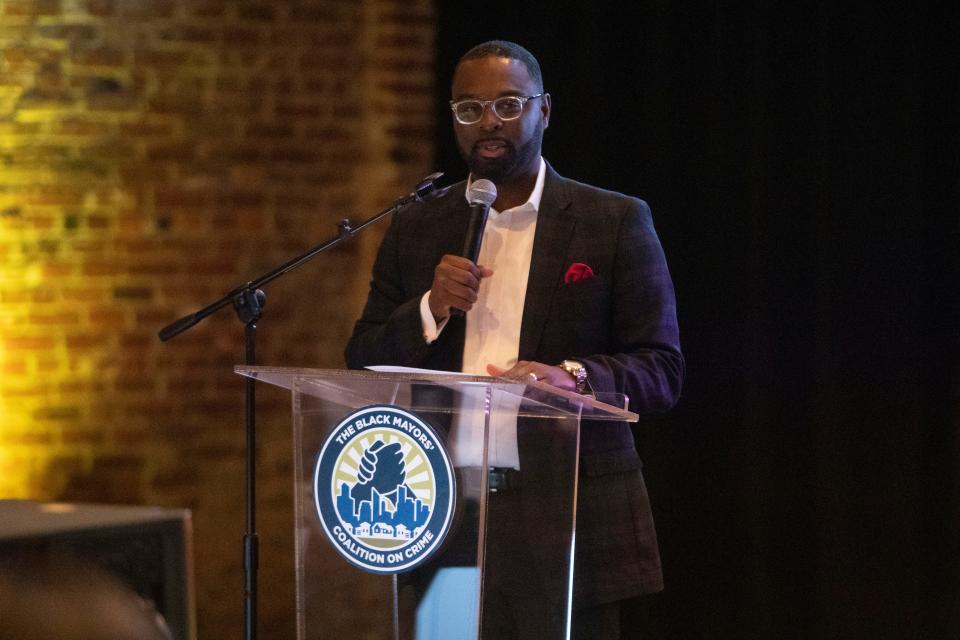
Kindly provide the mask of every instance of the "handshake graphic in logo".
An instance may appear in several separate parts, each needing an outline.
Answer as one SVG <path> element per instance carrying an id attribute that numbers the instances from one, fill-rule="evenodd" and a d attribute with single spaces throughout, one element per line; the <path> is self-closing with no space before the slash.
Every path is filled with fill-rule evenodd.
<path id="1" fill-rule="evenodd" d="M 400 487 L 405 484 L 406 472 L 401 445 L 397 442 L 386 444 L 379 440 L 374 443 L 364 452 L 360 462 L 357 476 L 358 482 L 353 487 L 350 492 L 351 497 L 358 503 L 369 500 L 374 489 L 382 496 L 388 498 L 396 506 L 396 495 Z"/>

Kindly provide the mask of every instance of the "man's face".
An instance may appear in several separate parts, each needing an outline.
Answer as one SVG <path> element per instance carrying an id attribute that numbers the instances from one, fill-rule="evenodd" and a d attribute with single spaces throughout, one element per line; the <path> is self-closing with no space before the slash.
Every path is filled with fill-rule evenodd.
<path id="1" fill-rule="evenodd" d="M 503 121 L 494 113 L 492 104 L 487 106 L 480 121 L 474 124 L 464 125 L 454 119 L 454 129 L 460 152 L 474 177 L 489 179 L 498 184 L 538 172 L 543 133 L 549 122 L 550 106 L 549 94 L 527 102 L 520 117 L 513 120 Z M 454 101 L 469 99 L 491 100 L 504 96 L 526 96 L 538 94 L 542 90 L 533 81 L 523 63 L 514 59 L 491 56 L 463 61 L 457 69 L 453 80 L 452 91 Z"/>

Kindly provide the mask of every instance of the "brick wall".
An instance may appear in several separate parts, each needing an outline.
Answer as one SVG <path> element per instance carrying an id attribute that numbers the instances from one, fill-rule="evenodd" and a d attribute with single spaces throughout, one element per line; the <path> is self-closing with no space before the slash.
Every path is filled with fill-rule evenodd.
<path id="1" fill-rule="evenodd" d="M 193 509 L 200 638 L 238 637 L 242 607 L 240 547 L 243 530 L 243 382 L 231 370 L 243 357 L 243 329 L 228 307 L 165 345 L 155 335 L 163 325 L 212 301 L 236 285 L 331 237 L 341 216 L 359 220 L 382 208 L 432 170 L 433 9 L 429 0 L 294 1 L 170 0 L 0 0 L 0 497 L 176 506 Z M 262 364 L 342 367 L 342 348 L 363 299 L 378 232 L 315 260 L 271 285 L 257 344 Z M 262 535 L 261 622 L 271 638 L 293 637 L 291 446 L 287 395 L 276 389 L 259 389 L 259 526 Z"/>

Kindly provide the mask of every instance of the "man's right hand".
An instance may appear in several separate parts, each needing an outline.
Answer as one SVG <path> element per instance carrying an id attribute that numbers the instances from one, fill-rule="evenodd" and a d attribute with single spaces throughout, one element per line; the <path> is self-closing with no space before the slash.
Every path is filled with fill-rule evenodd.
<path id="1" fill-rule="evenodd" d="M 433 281 L 428 299 L 429 308 L 437 323 L 449 317 L 453 308 L 460 309 L 465 312 L 469 311 L 477 299 L 481 279 L 492 276 L 494 271 L 485 267 L 476 265 L 467 258 L 448 254 L 443 257 L 435 269 Z"/>

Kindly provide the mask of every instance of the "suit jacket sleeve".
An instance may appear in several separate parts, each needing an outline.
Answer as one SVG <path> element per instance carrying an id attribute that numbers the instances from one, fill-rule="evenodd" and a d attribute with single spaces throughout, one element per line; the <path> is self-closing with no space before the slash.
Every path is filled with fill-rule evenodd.
<path id="1" fill-rule="evenodd" d="M 583 362 L 594 391 L 623 393 L 630 398 L 630 408 L 638 413 L 664 411 L 676 404 L 685 372 L 678 332 L 674 290 L 663 251 L 653 225 L 650 209 L 643 200 L 557 178 L 545 192 L 545 204 L 538 224 L 530 286 L 527 293 L 524 336 L 521 340 L 521 358 L 555 365 L 565 358 Z M 565 270 L 576 261 L 591 266 L 595 276 L 565 284 Z"/>
<path id="2" fill-rule="evenodd" d="M 654 229 L 651 212 L 647 204 L 641 200 L 629 198 L 619 225 L 610 277 L 611 292 L 608 319 L 610 326 L 610 343 L 604 352 L 587 354 L 581 359 L 588 371 L 590 383 L 596 391 L 614 391 L 629 395 L 631 409 L 640 412 L 665 411 L 673 406 L 679 397 L 684 374 L 684 362 L 680 348 L 674 289 L 660 242 Z"/>
<path id="3" fill-rule="evenodd" d="M 370 291 L 361 317 L 355 325 L 353 333 L 346 347 L 346 361 L 349 368 L 361 368 L 368 365 L 385 364 L 412 366 L 419 364 L 428 347 L 423 335 L 419 309 L 420 296 L 430 287 L 413 296 L 402 278 L 403 272 L 399 263 L 402 225 L 402 213 L 393 218 L 391 225 L 382 242 L 374 265 Z"/>
<path id="4" fill-rule="evenodd" d="M 425 340 L 419 311 L 420 298 L 431 288 L 435 268 L 444 254 L 457 252 L 462 243 L 469 217 L 469 209 L 464 198 L 464 182 L 453 185 L 446 195 L 429 202 L 415 204 L 394 215 L 375 260 L 367 303 L 347 345 L 345 354 L 348 367 L 353 368 L 382 364 L 423 367 L 456 371 L 460 368 L 464 327 L 463 319 L 451 318 L 438 339 L 428 345 Z"/>

